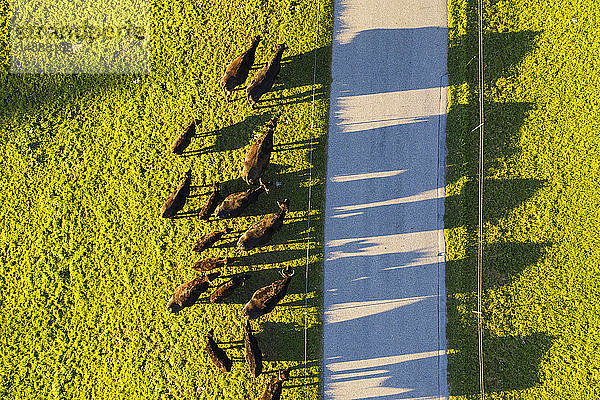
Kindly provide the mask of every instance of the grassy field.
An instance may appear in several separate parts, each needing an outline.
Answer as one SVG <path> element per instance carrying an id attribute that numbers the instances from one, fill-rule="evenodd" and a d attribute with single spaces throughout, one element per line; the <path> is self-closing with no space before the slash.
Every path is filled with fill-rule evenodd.
<path id="1" fill-rule="evenodd" d="M 597 1 L 489 0 L 484 2 L 485 82 L 486 113 L 485 194 L 484 338 L 486 389 L 488 399 L 600 399 L 600 394 L 600 196 L 600 138 L 598 131 L 600 116 L 600 5 Z M 449 377 L 452 395 L 457 399 L 478 399 L 478 373 L 475 319 L 475 264 L 477 221 L 477 132 L 470 131 L 478 125 L 477 102 L 477 39 L 476 0 L 449 0 L 449 40 L 450 105 L 447 130 L 448 158 L 446 215 L 448 311 Z"/>
<path id="2" fill-rule="evenodd" d="M 321 1 L 321 25 L 315 43 L 316 3 L 308 0 L 202 2 L 183 0 L 153 2 L 152 21 L 153 42 L 152 71 L 149 75 L 18 75 L 9 73 L 9 2 L 1 0 L 0 41 L 0 176 L 0 294 L 0 397 L 4 399 L 253 399 L 258 397 L 273 372 L 289 365 L 293 378 L 285 384 L 284 399 L 304 399 L 304 301 L 307 207 L 313 64 L 317 58 L 313 200 L 308 307 L 308 396 L 315 399 L 319 391 L 321 352 L 322 221 L 332 13 L 330 1 Z M 274 152 L 266 179 L 281 183 L 238 219 L 206 222 L 193 217 L 193 212 L 173 221 L 159 218 L 161 205 L 191 167 L 193 192 L 183 212 L 200 209 L 213 182 L 220 181 L 225 194 L 248 188 L 240 178 L 243 158 L 255 136 L 274 115 L 279 116 Z M 220 272 L 224 275 L 249 271 L 252 277 L 226 304 L 212 305 L 204 301 L 173 316 L 164 310 L 174 288 L 197 275 L 189 266 L 201 257 L 190 252 L 192 244 L 200 235 L 227 226 L 238 232 L 201 256 L 236 256 L 235 265 Z M 225 101 L 217 85 L 226 65 L 245 48 L 248 38 L 258 33 L 264 38 L 257 52 L 257 64 L 263 64 L 273 52 L 274 44 L 285 42 L 290 49 L 285 55 L 280 79 L 259 110 L 252 110 L 239 91 L 232 102 Z M 297 270 L 284 303 L 269 316 L 253 324 L 266 359 L 264 375 L 252 380 L 243 361 L 241 308 L 255 290 L 278 279 L 278 271 L 287 264 Z M 277 200 L 291 199 L 289 218 L 270 246 L 241 255 L 232 247 L 243 230 L 263 216 L 277 211 Z M 219 373 L 206 356 L 204 336 L 211 327 L 235 361 L 230 375 Z M 198 120 L 197 135 L 183 158 L 169 153 L 170 144 L 193 117 Z"/>

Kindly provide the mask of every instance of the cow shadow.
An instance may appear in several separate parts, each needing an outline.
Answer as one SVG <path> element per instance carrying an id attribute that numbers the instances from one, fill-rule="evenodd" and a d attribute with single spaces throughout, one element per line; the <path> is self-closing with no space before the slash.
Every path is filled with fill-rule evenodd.
<path id="1" fill-rule="evenodd" d="M 227 151 L 240 149 L 253 141 L 253 133 L 259 133 L 257 130 L 263 131 L 262 127 L 272 116 L 266 112 L 265 114 L 251 115 L 245 118 L 244 120 L 229 126 L 215 130 L 195 135 L 197 137 L 214 137 L 214 143 L 199 149 L 191 149 L 183 152 L 182 157 L 189 157 L 198 156 L 210 153 Z"/>

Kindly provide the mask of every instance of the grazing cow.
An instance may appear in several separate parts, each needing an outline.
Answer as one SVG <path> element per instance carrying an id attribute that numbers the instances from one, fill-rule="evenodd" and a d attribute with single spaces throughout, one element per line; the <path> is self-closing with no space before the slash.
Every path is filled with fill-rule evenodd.
<path id="1" fill-rule="evenodd" d="M 223 349 L 219 348 L 214 339 L 214 329 L 210 329 L 210 330 L 206 336 L 207 340 L 207 343 L 205 348 L 211 360 L 215 366 L 223 372 L 226 373 L 230 372 L 232 364 L 232 362 Z"/>
<path id="2" fill-rule="evenodd" d="M 172 218 L 184 207 L 186 200 L 189 195 L 190 191 L 191 177 L 191 169 L 186 172 L 184 181 L 180 184 L 177 188 L 167 199 L 161 210 L 161 217 L 166 218 Z"/>
<path id="3" fill-rule="evenodd" d="M 220 187 L 220 183 L 213 183 L 212 191 L 207 201 L 201 210 L 199 214 L 199 218 L 203 220 L 208 220 L 210 216 L 214 211 L 216 207 L 219 203 L 221 199 L 221 196 L 219 192 Z"/>
<path id="4" fill-rule="evenodd" d="M 260 399 L 261 400 L 280 400 L 282 391 L 282 383 L 290 379 L 289 368 L 287 368 L 279 372 L 277 377 L 272 377 L 270 381 L 268 382 L 264 392 Z"/>
<path id="5" fill-rule="evenodd" d="M 222 236 L 226 234 L 231 232 L 231 228 L 227 227 L 224 230 L 212 232 L 202 236 L 202 237 L 197 240 L 192 249 L 192 251 L 199 253 L 210 247 L 215 243 L 222 238 Z"/>
<path id="6" fill-rule="evenodd" d="M 278 202 L 280 210 L 273 214 L 266 216 L 260 221 L 252 225 L 239 239 L 237 243 L 237 247 L 239 250 L 248 251 L 257 247 L 261 247 L 268 243 L 274 233 L 281 229 L 285 215 L 289 208 L 289 200 L 285 199 L 282 204 Z"/>
<path id="7" fill-rule="evenodd" d="M 243 310 L 243 315 L 249 319 L 256 319 L 271 312 L 279 302 L 281 300 L 285 297 L 291 278 L 294 274 L 294 270 L 287 268 L 281 272 L 283 279 L 274 282 L 270 285 L 262 288 L 255 292 L 250 300 L 245 306 Z"/>
<path id="8" fill-rule="evenodd" d="M 272 183 L 266 183 L 257 188 L 241 192 L 234 193 L 226 197 L 221 204 L 219 204 L 215 211 L 218 218 L 224 219 L 237 217 L 250 205 L 257 201 L 260 194 L 264 192 L 268 194 L 268 188 Z"/>
<path id="9" fill-rule="evenodd" d="M 269 91 L 272 87 L 276 78 L 279 73 L 281 68 L 280 64 L 283 52 L 287 49 L 286 44 L 279 44 L 276 49 L 276 53 L 262 69 L 258 71 L 248 86 L 246 90 L 248 100 L 254 109 L 257 103 L 262 95 Z"/>
<path id="10" fill-rule="evenodd" d="M 210 303 L 219 303 L 223 301 L 227 297 L 231 295 L 235 289 L 241 285 L 248 277 L 248 275 L 239 275 L 233 277 L 229 280 L 222 284 L 211 294 L 210 299 Z"/>
<path id="11" fill-rule="evenodd" d="M 245 359 L 247 363 L 251 376 L 255 378 L 259 376 L 262 372 L 262 353 L 259 347 L 258 342 L 251 329 L 250 321 L 247 318 L 244 325 L 244 337 Z"/>
<path id="12" fill-rule="evenodd" d="M 246 155 L 243 165 L 242 177 L 246 183 L 250 185 L 254 184 L 259 180 L 263 173 L 269 165 L 270 161 L 270 157 L 273 149 L 273 134 L 277 124 L 277 117 L 273 117 L 267 124 L 267 132 L 258 139 L 251 147 Z"/>
<path id="13" fill-rule="evenodd" d="M 192 269 L 199 271 L 209 271 L 213 269 L 225 267 L 228 263 L 228 258 L 226 257 L 224 258 L 208 258 L 198 261 L 193 264 Z"/>
<path id="14" fill-rule="evenodd" d="M 256 49 L 261 39 L 258 35 L 252 39 L 251 46 L 242 54 L 232 61 L 226 69 L 226 71 L 221 80 L 220 86 L 226 93 L 228 99 L 232 90 L 246 81 L 250 70 L 254 62 Z"/>
<path id="15" fill-rule="evenodd" d="M 183 284 L 177 287 L 174 292 L 167 305 L 167 310 L 173 313 L 177 313 L 183 309 L 183 308 L 192 306 L 197 300 L 201 294 L 207 290 L 210 286 L 211 281 L 219 275 L 217 272 L 209 275 L 205 275 L 197 277 L 191 281 Z"/>
<path id="16" fill-rule="evenodd" d="M 182 132 L 175 140 L 172 145 L 171 148 L 172 153 L 179 155 L 181 155 L 186 148 L 188 147 L 191 142 L 192 137 L 195 135 L 196 129 L 196 121 L 192 120 L 191 122 Z"/>

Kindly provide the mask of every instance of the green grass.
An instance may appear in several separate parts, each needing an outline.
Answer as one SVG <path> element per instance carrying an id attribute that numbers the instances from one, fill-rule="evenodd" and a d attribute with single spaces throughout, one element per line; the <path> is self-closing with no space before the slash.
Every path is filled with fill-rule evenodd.
<path id="1" fill-rule="evenodd" d="M 600 84 L 600 4 L 595 1 L 500 0 L 484 2 L 485 82 L 486 114 L 484 226 L 485 243 L 483 312 L 486 399 L 600 399 L 600 286 L 598 282 L 600 254 L 600 137 L 598 133 L 600 110 L 598 91 Z M 449 0 L 449 46 L 450 102 L 447 130 L 448 158 L 446 216 L 448 312 L 449 378 L 451 393 L 456 399 L 479 398 L 476 324 L 475 266 L 477 219 L 477 170 L 478 132 L 470 132 L 478 124 L 476 2 L 472 0 Z"/>
<path id="2" fill-rule="evenodd" d="M 213 367 L 204 351 L 204 334 L 213 326 L 218 341 L 229 342 L 241 340 L 241 308 L 255 290 L 278 279 L 278 270 L 286 264 L 297 269 L 284 304 L 256 325 L 259 341 L 266 356 L 265 371 L 291 366 L 293 379 L 285 385 L 284 398 L 304 399 L 304 275 L 313 64 L 315 53 L 318 63 L 315 107 L 312 232 L 308 302 L 308 398 L 316 398 L 320 389 L 322 286 L 322 227 L 332 11 L 330 1 L 321 2 L 320 32 L 315 44 L 316 9 L 313 1 L 232 0 L 227 2 L 155 1 L 152 14 L 153 48 L 152 72 L 148 75 L 14 75 L 9 72 L 8 37 L 9 3 L 2 0 L 0 26 L 0 187 L 0 260 L 0 398 L 9 399 L 151 398 L 158 399 L 257 399 L 270 373 L 251 380 L 243 362 L 235 362 L 231 374 L 222 374 Z M 289 218 L 270 246 L 248 253 L 222 275 L 252 270 L 252 277 L 228 304 L 214 305 L 200 303 L 173 316 L 164 310 L 174 288 L 196 276 L 190 265 L 199 258 L 190 251 L 193 242 L 202 234 L 228 225 L 239 231 L 277 209 L 276 200 L 291 199 Z M 159 219 L 159 209 L 169 193 L 179 184 L 185 171 L 191 167 L 194 189 L 184 211 L 199 209 L 213 181 L 221 181 L 223 193 L 246 189 L 240 178 L 242 160 L 256 133 L 262 132 L 264 124 L 274 114 L 279 116 L 271 167 L 265 179 L 282 182 L 239 219 L 204 222 L 195 218 Z M 243 50 L 248 37 L 259 33 L 264 39 L 257 51 L 257 63 L 265 63 L 277 43 L 288 43 L 279 84 L 266 98 L 266 107 L 254 112 L 245 100 L 225 101 L 217 85 L 227 63 Z M 194 138 L 187 158 L 170 154 L 170 145 L 186 123 L 193 117 L 199 119 L 197 133 L 216 133 Z M 215 247 L 202 256 L 236 256 L 234 247 Z M 244 356 L 240 347 L 227 350 L 236 359 Z"/>

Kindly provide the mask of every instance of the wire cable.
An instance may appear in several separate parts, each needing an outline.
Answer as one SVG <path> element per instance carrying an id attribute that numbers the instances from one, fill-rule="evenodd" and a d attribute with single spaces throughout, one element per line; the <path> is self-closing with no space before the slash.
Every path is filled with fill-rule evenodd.
<path id="1" fill-rule="evenodd" d="M 308 356 L 308 338 L 307 334 L 308 330 L 308 293 L 310 246 L 310 240 L 312 196 L 312 177 L 313 155 L 314 122 L 315 106 L 316 83 L 317 61 L 317 51 L 320 17 L 320 0 L 317 0 L 316 18 L 315 41 L 312 93 L 311 116 L 310 141 L 309 164 L 308 206 L 307 209 L 307 228 L 306 251 L 305 280 L 304 316 L 304 383 L 305 399 L 308 399 L 308 374 L 307 370 Z"/>
<path id="2" fill-rule="evenodd" d="M 483 204 L 484 182 L 484 127 L 485 123 L 484 114 L 484 68 L 483 59 L 484 55 L 483 32 L 483 0 L 478 0 L 478 80 L 479 102 L 479 126 L 475 129 L 479 129 L 479 150 L 478 173 L 478 234 L 477 265 L 477 309 L 476 313 L 477 319 L 478 343 L 479 373 L 480 399 L 483 400 L 485 395 L 484 378 L 483 330 L 482 313 L 483 269 Z"/>

